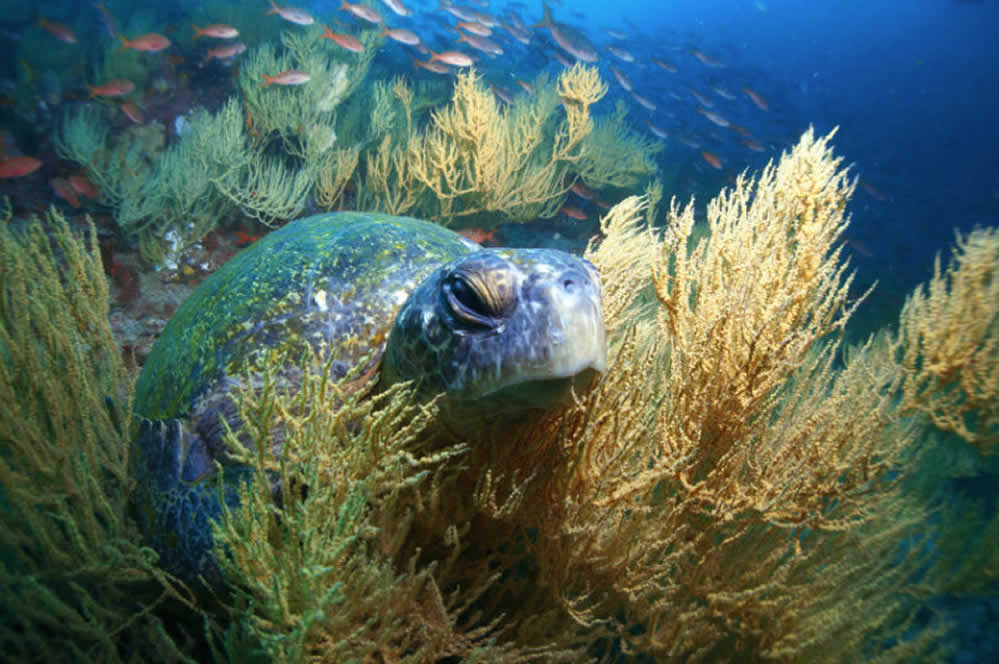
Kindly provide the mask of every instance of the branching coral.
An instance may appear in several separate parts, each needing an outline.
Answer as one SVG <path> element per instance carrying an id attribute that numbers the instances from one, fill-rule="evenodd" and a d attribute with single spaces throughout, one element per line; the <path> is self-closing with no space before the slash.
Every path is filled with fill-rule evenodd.
<path id="1" fill-rule="evenodd" d="M 453 490 L 467 446 L 428 447 L 436 406 L 413 404 L 409 385 L 398 385 L 377 397 L 358 385 L 356 372 L 339 381 L 332 378 L 333 352 L 324 364 L 314 355 L 302 359 L 300 379 L 292 390 L 281 386 L 282 359 L 272 353 L 261 357 L 257 367 L 261 374 L 242 389 L 237 399 L 250 444 L 244 445 L 235 434 L 228 436 L 236 458 L 257 469 L 257 482 L 243 490 L 239 512 L 228 512 L 215 531 L 223 569 L 237 591 L 233 608 L 275 661 L 332 662 L 362 660 L 425 662 L 452 655 L 510 662 L 559 653 L 552 649 L 524 647 L 498 636 L 509 630 L 501 619 L 473 610 L 478 598 L 497 584 L 498 576 L 488 568 L 466 571 L 456 563 L 464 544 L 455 526 L 437 532 L 437 544 L 450 554 L 429 565 L 406 544 L 412 530 L 424 529 L 429 522 L 454 520 L 445 492 Z M 282 432 L 282 455 L 279 461 L 268 452 L 274 431 Z M 461 578 L 460 592 L 445 590 Z M 271 488 L 275 483 L 281 488 L 277 497 Z"/>
<path id="2" fill-rule="evenodd" d="M 458 74 L 451 105 L 433 112 L 430 129 L 418 139 L 408 142 L 409 168 L 416 179 L 436 196 L 440 208 L 435 217 L 448 223 L 456 217 L 499 211 L 516 222 L 554 214 L 565 192 L 563 181 L 568 165 L 579 159 L 581 142 L 591 130 L 590 106 L 602 97 L 607 90 L 595 70 L 577 65 L 560 76 L 557 89 L 566 110 L 566 120 L 558 125 L 552 138 L 546 135 L 546 127 L 555 112 L 557 102 L 551 90 L 541 91 L 535 98 L 517 103 L 509 110 L 501 108 L 493 95 L 481 84 L 474 73 Z"/>
<path id="3" fill-rule="evenodd" d="M 282 32 L 283 51 L 279 51 L 268 41 L 255 48 L 244 60 L 240 71 L 239 84 L 251 133 L 266 143 L 275 135 L 281 138 L 286 152 L 308 161 L 318 158 L 334 146 L 334 110 L 354 92 L 364 79 L 373 56 L 373 50 L 350 63 L 331 57 L 323 47 L 315 28 L 302 33 Z M 271 76 L 290 69 L 306 72 L 311 78 L 303 86 L 263 86 L 263 75 Z M 317 136 L 333 136 L 333 140 L 315 140 Z"/>
<path id="4" fill-rule="evenodd" d="M 613 115 L 595 118 L 593 129 L 583 142 L 582 154 L 573 169 L 587 186 L 595 188 L 612 187 L 632 189 L 638 186 L 642 181 L 656 173 L 655 155 L 663 150 L 663 144 L 648 137 L 636 133 L 629 128 L 625 121 L 628 110 L 627 104 L 619 100 Z"/>
<path id="5" fill-rule="evenodd" d="M 708 206 L 710 235 L 691 243 L 692 208 L 671 203 L 665 233 L 651 230 L 642 198 L 629 198 L 611 211 L 586 255 L 602 272 L 611 365 L 599 382 L 564 409 L 526 421 L 523 430 L 485 428 L 486 445 L 437 438 L 432 409 L 414 405 L 405 385 L 375 396 L 353 375 L 334 381 L 330 362 L 305 356 L 290 390 L 274 356 L 261 356 L 258 377 L 238 395 L 246 437 L 228 436 L 232 453 L 256 469 L 257 480 L 217 525 L 220 558 L 234 595 L 219 599 L 231 624 L 222 655 L 235 660 L 239 633 L 277 660 L 422 662 L 448 657 L 502 661 L 581 661 L 624 652 L 685 661 L 912 661 L 945 655 L 944 620 L 922 625 L 921 602 L 936 589 L 978 588 L 965 565 L 950 575 L 935 537 L 973 532 L 973 526 L 941 531 L 902 481 L 921 462 L 918 441 L 930 419 L 988 448 L 993 420 L 998 252 L 994 230 L 961 237 L 953 266 L 909 299 L 898 334 L 886 333 L 843 353 L 837 337 L 851 312 L 847 275 L 837 244 L 846 224 L 845 205 L 854 185 L 824 138 L 807 133 L 795 148 L 754 178 L 743 177 Z M 7 392 L 0 427 L 27 420 L 27 427 L 0 429 L 3 489 L 26 523 L 0 535 L 17 564 L 2 567 L 8 603 L 31 634 L 55 629 L 58 648 L 74 638 L 48 617 L 57 614 L 86 646 L 110 643 L 113 630 L 172 646 L 151 612 L 133 618 L 96 601 L 100 593 L 118 602 L 124 577 L 160 592 L 176 592 L 145 558 L 122 512 L 128 485 L 123 471 L 128 387 L 108 336 L 96 246 L 83 253 L 63 225 L 55 237 L 73 280 L 47 266 L 40 281 L 28 274 L 56 261 L 40 231 L 25 246 L 1 235 L 0 367 Z M 967 563 L 989 583 L 999 574 L 994 550 L 983 547 Z M 23 634 L 0 630 L 5 646 Z M 50 381 L 52 366 L 69 379 Z M 272 457 L 276 431 L 283 454 Z M 40 613 L 25 601 L 55 607 Z"/>
<path id="6" fill-rule="evenodd" d="M 987 229 L 958 236 L 952 263 L 943 271 L 938 257 L 934 269 L 934 276 L 926 286 L 917 288 L 907 301 L 901 317 L 901 344 L 904 351 L 904 364 L 911 378 L 905 385 L 904 406 L 927 413 L 938 428 L 954 432 L 988 452 L 999 451 L 999 268 L 999 230 Z"/>
<path id="7" fill-rule="evenodd" d="M 641 649 L 686 659 L 742 659 L 753 657 L 838 660 L 876 634 L 898 633 L 914 609 L 891 591 L 921 563 L 894 555 L 900 542 L 914 533 L 926 515 L 899 492 L 893 480 L 907 458 L 915 434 L 894 408 L 902 375 L 891 344 L 871 345 L 855 353 L 844 369 L 836 369 L 836 344 L 823 338 L 846 322 L 846 278 L 834 244 L 846 223 L 842 213 L 852 186 L 823 140 L 806 134 L 795 150 L 751 182 L 743 178 L 708 207 L 712 234 L 688 251 L 687 238 L 693 223 L 691 210 L 672 204 L 666 237 L 657 247 L 640 227 L 641 205 L 617 208 L 603 226 L 610 239 L 587 253 L 608 280 L 608 311 L 631 322 L 607 320 L 609 337 L 617 337 L 615 362 L 602 383 L 563 422 L 561 445 L 575 464 L 555 471 L 551 504 L 540 524 L 541 555 L 559 575 L 554 583 L 567 610 L 580 622 L 614 628 L 616 610 L 629 616 L 619 627 L 622 638 Z M 627 266 L 651 265 L 661 310 L 654 326 L 641 313 L 643 282 Z M 896 648 L 891 656 L 903 657 L 920 648 L 932 648 L 942 626 Z M 853 617 L 858 602 L 882 620 L 862 626 Z"/>
<path id="8" fill-rule="evenodd" d="M 338 205 L 358 164 L 359 151 L 354 147 L 348 148 L 339 148 L 326 153 L 316 169 L 316 198 L 319 205 L 327 209 L 331 209 Z"/>
<path id="9" fill-rule="evenodd" d="M 774 393 L 806 359 L 807 352 L 818 339 L 842 327 L 848 317 L 847 297 L 850 280 L 834 246 L 846 226 L 845 206 L 854 186 L 829 150 L 827 137 L 816 141 L 808 131 L 790 156 L 766 167 L 754 183 L 740 175 L 734 188 L 721 194 L 707 206 L 711 237 L 700 241 L 688 257 L 687 240 L 693 227 L 693 206 L 670 205 L 666 241 L 655 265 L 655 286 L 662 305 L 660 322 L 671 343 L 670 380 L 678 387 L 673 399 L 684 406 L 675 411 L 676 433 L 711 449 L 706 458 L 719 459 L 756 427 L 765 426 L 755 415 L 767 408 Z"/>
<path id="10" fill-rule="evenodd" d="M 362 186 L 358 186 L 358 201 L 361 207 L 379 210 L 395 215 L 408 214 L 427 190 L 417 178 L 405 151 L 395 147 L 392 135 L 386 134 L 375 151 L 368 153 L 366 167 L 367 173 Z"/>
<path id="11" fill-rule="evenodd" d="M 169 597 L 193 604 L 155 565 L 155 556 L 140 545 L 126 514 L 131 485 L 128 470 L 132 380 L 108 325 L 108 290 L 93 225 L 84 237 L 77 236 L 62 217 L 52 211 L 42 225 L 36 222 L 22 231 L 0 225 L 0 483 L 5 519 L 0 534 L 0 615 L 0 646 L 5 658 L 25 662 L 67 660 L 113 662 L 129 660 L 138 653 L 181 656 L 178 648 L 149 609 Z"/>
<path id="12" fill-rule="evenodd" d="M 314 165 L 306 164 L 297 169 L 286 164 L 283 158 L 263 155 L 263 147 L 250 140 L 245 132 L 243 112 L 237 100 L 232 97 L 215 115 L 199 108 L 190 115 L 180 140 L 161 152 L 148 153 L 140 142 L 127 137 L 109 145 L 106 124 L 99 112 L 84 109 L 66 118 L 56 142 L 61 155 L 84 165 L 102 193 L 102 200 L 113 207 L 117 223 L 129 234 L 138 237 L 143 247 L 160 248 L 167 233 L 174 231 L 185 244 L 197 241 L 237 206 L 243 214 L 267 223 L 294 217 L 300 212 L 315 177 Z M 146 258 L 158 263 L 158 256 L 151 254 Z"/>

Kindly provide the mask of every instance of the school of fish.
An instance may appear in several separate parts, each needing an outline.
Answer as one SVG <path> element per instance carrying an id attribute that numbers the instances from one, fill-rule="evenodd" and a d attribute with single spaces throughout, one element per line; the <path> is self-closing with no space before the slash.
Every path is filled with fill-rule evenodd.
<path id="1" fill-rule="evenodd" d="M 467 4 L 441 0 L 437 8 L 415 6 L 432 0 L 382 0 L 378 3 L 340 1 L 340 5 L 318 18 L 311 7 L 280 6 L 276 0 L 252 0 L 260 3 L 258 15 L 273 16 L 289 30 L 319 29 L 315 39 L 343 52 L 367 57 L 367 50 L 376 48 L 375 60 L 395 69 L 409 66 L 412 77 L 453 75 L 459 69 L 475 67 L 501 104 L 514 104 L 518 94 L 533 95 L 538 75 L 581 62 L 599 67 L 605 80 L 613 83 L 610 98 L 623 101 L 630 110 L 628 120 L 633 129 L 664 145 L 663 161 L 689 165 L 688 186 L 693 190 L 700 178 L 721 171 L 729 176 L 750 164 L 756 153 L 769 154 L 788 142 L 776 122 L 766 80 L 752 80 L 724 55 L 726 46 L 694 44 L 691 34 L 645 39 L 639 26 L 624 16 L 627 27 L 585 31 L 586 15 L 562 6 L 562 0 L 540 1 L 536 8 L 517 0 L 472 0 Z M 119 48 L 145 54 L 147 66 L 183 76 L 196 69 L 221 72 L 238 67 L 239 57 L 254 45 L 241 41 L 240 26 L 208 20 L 191 22 L 183 39 L 177 39 L 178 25 L 166 25 L 159 31 L 133 35 L 121 31 L 115 14 L 102 1 L 93 5 L 95 18 Z M 60 172 L 57 165 L 19 150 L 14 137 L 0 144 L 0 181 L 44 176 L 57 197 L 75 208 L 84 200 L 101 198 L 83 194 L 69 184 L 84 175 Z M 125 122 L 142 125 L 151 117 L 162 118 L 157 108 L 148 108 L 150 96 L 127 78 L 87 81 L 76 99 L 115 106 Z M 592 218 L 603 199 L 590 191 L 585 196 L 582 182 L 566 182 L 572 197 L 558 212 L 567 218 L 581 220 Z M 35 25 L 67 48 L 81 48 L 77 28 L 57 17 L 40 14 Z M 313 79 L 311 72 L 293 68 L 261 74 L 262 88 L 307 85 Z M 613 103 L 604 102 L 605 114 Z"/>

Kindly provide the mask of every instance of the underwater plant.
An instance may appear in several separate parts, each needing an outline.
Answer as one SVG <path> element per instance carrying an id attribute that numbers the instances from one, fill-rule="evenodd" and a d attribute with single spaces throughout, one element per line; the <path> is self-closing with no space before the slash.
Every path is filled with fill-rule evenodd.
<path id="1" fill-rule="evenodd" d="M 241 510 L 226 513 L 215 528 L 231 595 L 188 598 L 147 557 L 132 578 L 154 598 L 173 591 L 170 615 L 205 624 L 198 653 L 223 661 L 262 653 L 275 661 L 434 661 L 444 657 L 496 661 L 574 661 L 652 657 L 690 661 L 906 661 L 939 658 L 951 648 L 944 616 L 924 615 L 930 596 L 996 583 L 999 566 L 986 541 L 959 579 L 938 539 L 958 531 L 996 533 L 999 518 L 974 510 L 958 528 L 905 484 L 925 463 L 928 433 L 941 426 L 992 453 L 997 356 L 999 237 L 992 229 L 959 237 L 953 261 L 909 300 L 898 331 L 885 331 L 856 347 L 841 349 L 842 332 L 856 306 L 840 244 L 854 182 L 830 148 L 831 135 L 817 138 L 809 130 L 793 150 L 752 178 L 743 176 L 707 206 L 710 233 L 692 242 L 693 209 L 673 201 L 663 233 L 651 229 L 642 197 L 628 198 L 610 211 L 585 256 L 601 271 L 610 364 L 600 383 L 511 440 L 509 432 L 493 431 L 494 445 L 435 445 L 426 435 L 436 403 L 417 408 L 404 384 L 377 398 L 311 356 L 301 358 L 302 390 L 281 390 L 276 356 L 262 359 L 263 383 L 242 391 L 237 400 L 249 439 L 229 435 L 231 450 L 257 471 L 257 482 L 245 486 Z M 104 383 L 79 337 L 65 331 L 104 329 L 107 291 L 77 289 L 74 280 L 45 279 L 46 296 L 10 298 L 28 287 L 28 270 L 4 271 L 2 344 L 4 424 L 28 411 L 25 430 L 1 430 L 3 484 L 9 507 L 42 526 L 18 526 L 3 535 L 4 599 L 15 608 L 27 577 L 42 595 L 84 597 L 104 620 L 88 624 L 88 637 L 38 612 L 24 612 L 17 630 L 71 649 L 75 638 L 112 650 L 104 659 L 169 658 L 167 647 L 198 647 L 163 630 L 164 605 L 133 595 L 137 613 L 114 609 L 118 584 L 93 585 L 84 542 L 109 543 L 98 554 L 145 553 L 124 511 L 123 458 L 127 438 L 128 382 Z M 40 453 L 55 447 L 63 459 L 105 445 L 94 431 L 110 432 L 116 453 L 106 473 L 89 461 L 60 473 L 38 474 Z M 101 277 L 97 248 L 65 233 L 57 255 L 37 229 L 35 255 L 83 257 L 88 273 Z M 30 431 L 45 431 L 65 383 L 75 391 L 71 430 L 53 441 Z M 48 508 L 47 496 L 77 496 L 72 477 L 93 491 L 61 513 Z M 26 554 L 62 567 L 62 577 L 24 571 Z M 50 303 L 20 337 L 12 333 L 37 302 Z M 81 360 L 52 380 L 56 350 Z M 275 459 L 266 444 L 276 427 L 285 433 L 283 454 Z M 106 492 L 115 496 L 109 516 L 92 519 Z M 40 322 L 50 315 L 66 322 L 53 331 Z M 105 420 L 109 393 L 121 416 Z M 155 638 L 118 640 L 148 628 Z"/>
<path id="2" fill-rule="evenodd" d="M 138 127 L 114 142 L 110 141 L 107 120 L 100 111 L 87 106 L 66 117 L 55 140 L 60 156 L 81 164 L 100 189 L 103 202 L 111 206 L 117 223 L 127 234 L 138 240 L 148 261 L 158 264 L 166 254 L 167 234 L 174 234 L 184 246 L 198 241 L 233 210 L 265 223 L 291 218 L 301 212 L 315 177 L 314 165 L 306 161 L 298 168 L 287 164 L 282 157 L 265 154 L 266 145 L 260 145 L 245 133 L 243 110 L 236 98 L 230 98 L 216 114 L 199 108 L 188 115 L 180 138 L 168 147 L 150 152 L 147 144 L 138 139 Z"/>
<path id="3" fill-rule="evenodd" d="M 54 210 L 23 230 L 0 224 L 0 497 L 5 523 L 0 532 L 0 650 L 9 661 L 126 661 L 128 651 L 158 652 L 163 658 L 184 656 L 151 611 L 173 601 L 193 612 L 194 597 L 157 568 L 154 554 L 140 543 L 127 508 L 132 487 L 128 468 L 133 380 L 108 323 L 109 295 L 94 228 L 79 234 Z"/>
<path id="4" fill-rule="evenodd" d="M 664 143 L 634 132 L 626 122 L 628 107 L 621 99 L 617 101 L 613 115 L 595 117 L 593 129 L 583 141 L 581 157 L 576 161 L 572 171 L 580 177 L 587 186 L 596 189 L 611 187 L 629 190 L 634 189 L 657 172 L 656 155 L 664 149 Z"/>
<path id="5" fill-rule="evenodd" d="M 457 75 L 451 105 L 433 111 L 429 129 L 418 135 L 411 135 L 406 147 L 408 153 L 407 178 L 434 193 L 437 209 L 430 214 L 420 213 L 449 225 L 456 218 L 490 212 L 502 215 L 484 215 L 478 221 L 495 226 L 504 220 L 521 221 L 554 215 L 566 191 L 564 179 L 569 167 L 580 158 L 582 142 L 594 127 L 589 108 L 607 93 L 596 69 L 577 65 L 560 75 L 556 88 L 539 89 L 536 95 L 505 110 L 473 72 Z M 566 115 L 564 120 L 553 121 L 560 98 Z M 547 126 L 556 122 L 551 134 Z"/>

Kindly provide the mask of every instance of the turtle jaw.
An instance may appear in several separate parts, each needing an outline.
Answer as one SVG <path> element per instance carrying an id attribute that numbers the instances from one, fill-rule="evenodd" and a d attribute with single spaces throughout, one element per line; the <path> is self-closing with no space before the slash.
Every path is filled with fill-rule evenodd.
<path id="1" fill-rule="evenodd" d="M 602 375 L 602 371 L 592 367 L 586 367 L 581 370 L 565 376 L 554 376 L 517 382 L 503 387 L 487 395 L 495 408 L 518 411 L 536 409 L 550 409 L 570 405 L 573 394 L 582 394 Z"/>
<path id="2" fill-rule="evenodd" d="M 607 343 L 599 296 L 595 291 L 576 292 L 553 289 L 549 294 L 550 310 L 550 321 L 542 333 L 533 339 L 529 353 L 513 370 L 509 367 L 504 371 L 505 377 L 497 384 L 480 392 L 475 398 L 488 397 L 492 400 L 526 408 L 550 408 L 569 404 L 574 390 L 578 395 L 595 382 L 596 378 L 607 369 Z"/>

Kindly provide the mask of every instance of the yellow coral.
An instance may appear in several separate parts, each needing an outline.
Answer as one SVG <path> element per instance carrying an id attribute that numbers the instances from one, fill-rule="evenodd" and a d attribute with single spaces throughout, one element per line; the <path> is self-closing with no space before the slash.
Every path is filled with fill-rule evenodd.
<path id="1" fill-rule="evenodd" d="M 891 631 L 914 609 L 890 590 L 918 564 L 918 555 L 892 566 L 882 563 L 925 517 L 891 482 L 915 436 L 911 424 L 892 411 L 900 373 L 890 344 L 868 346 L 853 354 L 845 369 L 835 370 L 837 345 L 823 338 L 843 325 L 849 313 L 846 278 L 835 242 L 845 226 L 844 207 L 853 186 L 828 147 L 829 136 L 817 140 L 809 131 L 792 151 L 751 181 L 743 178 L 709 205 L 710 236 L 687 249 L 693 220 L 692 207 L 672 204 L 665 238 L 655 243 L 642 228 L 641 201 L 629 200 L 602 225 L 609 238 L 586 253 L 607 277 L 607 311 L 626 320 L 607 320 L 609 335 L 616 338 L 613 366 L 600 384 L 561 420 L 559 442 L 573 465 L 553 470 L 554 506 L 539 520 L 539 543 L 565 608 L 580 624 L 614 626 L 613 614 L 624 611 L 619 634 L 633 646 L 665 656 L 713 660 L 765 657 L 836 661 L 861 648 L 874 627 L 856 622 L 855 606 L 880 617 L 879 628 Z M 660 311 L 654 325 L 642 314 L 643 270 L 656 287 Z M 940 632 L 931 630 L 894 653 L 931 647 Z M 630 621 L 644 626 L 641 632 L 628 631 Z M 874 555 L 855 556 L 860 547 Z"/>
<path id="2" fill-rule="evenodd" d="M 595 70 L 577 66 L 560 76 L 558 88 L 565 100 L 567 120 L 559 126 L 550 144 L 546 143 L 545 127 L 555 110 L 555 99 L 550 91 L 541 91 L 532 101 L 521 97 L 511 110 L 502 109 L 491 92 L 482 86 L 474 72 L 458 74 L 452 104 L 433 113 L 432 126 L 423 136 L 409 142 L 408 152 L 412 174 L 437 197 L 441 209 L 435 217 L 448 222 L 457 217 L 489 212 L 501 212 L 518 221 L 554 215 L 566 190 L 563 180 L 568 165 L 578 159 L 580 143 L 593 128 L 588 108 L 607 91 Z"/>
<path id="3" fill-rule="evenodd" d="M 853 183 L 823 139 L 808 132 L 794 149 L 753 179 L 742 177 L 708 207 L 711 233 L 691 246 L 692 208 L 672 202 L 665 234 L 651 230 L 643 198 L 627 198 L 600 223 L 605 239 L 591 243 L 586 255 L 602 272 L 611 366 L 601 380 L 562 411 L 544 413 L 520 431 L 492 430 L 492 444 L 465 446 L 434 436 L 432 410 L 413 407 L 403 385 L 379 397 L 331 376 L 333 355 L 301 358 L 301 390 L 281 390 L 276 358 L 262 358 L 262 381 L 245 387 L 238 399 L 247 438 L 228 437 L 232 453 L 256 469 L 257 481 L 217 526 L 233 596 L 218 598 L 231 622 L 215 654 L 240 660 L 241 638 L 279 661 L 433 661 L 447 656 L 473 661 L 581 661 L 618 650 L 678 661 L 927 661 L 944 657 L 942 620 L 913 633 L 919 603 L 938 589 L 980 588 L 999 572 L 991 539 L 950 579 L 937 535 L 974 533 L 976 523 L 941 532 L 900 481 L 917 464 L 926 416 L 986 445 L 992 430 L 999 244 L 995 230 L 961 236 L 954 265 L 909 299 L 898 334 L 883 334 L 843 354 L 836 335 L 851 312 L 845 293 L 850 281 L 837 248 Z M 25 250 L 0 228 L 0 375 L 4 380 L 0 479 L 26 524 L 0 534 L 20 567 L 3 567 L 4 596 L 23 628 L 0 629 L 4 646 L 31 633 L 26 657 L 54 633 L 63 646 L 74 638 L 111 647 L 116 629 L 148 648 L 174 645 L 144 602 L 134 618 L 92 600 L 99 591 L 120 600 L 122 576 L 146 580 L 156 592 L 174 592 L 147 561 L 122 514 L 126 425 L 101 408 L 107 394 L 129 393 L 106 329 L 106 293 L 94 239 L 83 254 L 62 223 L 55 255 L 39 231 Z M 284 432 L 282 457 L 266 455 L 275 428 Z M 25 387 L 41 396 L 42 407 L 19 394 Z M 56 382 L 45 377 L 50 366 L 66 367 Z M 70 271 L 59 273 L 53 256 L 66 256 Z M 994 538 L 999 518 L 980 531 Z M 963 429 L 943 409 L 959 410 Z M 209 617 L 208 634 L 222 633 Z"/>
<path id="4" fill-rule="evenodd" d="M 917 288 L 907 301 L 902 313 L 900 330 L 905 366 L 911 378 L 905 385 L 905 406 L 927 413 L 938 428 L 956 433 L 966 440 L 994 452 L 999 444 L 999 268 L 999 230 L 985 229 L 958 236 L 952 264 L 942 271 L 939 256 L 935 263 L 933 279 L 924 287 Z"/>
<path id="5" fill-rule="evenodd" d="M 707 428 L 706 435 L 698 444 L 716 446 L 717 457 L 742 438 L 754 415 L 804 361 L 810 348 L 820 338 L 844 325 L 848 316 L 847 298 L 850 281 L 835 244 L 846 226 L 845 205 L 854 187 L 827 145 L 832 135 L 816 140 L 810 129 L 790 154 L 765 168 L 754 183 L 740 175 L 734 188 L 723 192 L 707 206 L 710 237 L 700 240 L 688 257 L 687 240 L 693 227 L 693 206 L 670 205 L 666 242 L 655 264 L 655 286 L 662 305 L 661 324 L 672 344 L 671 380 L 683 391 L 686 417 L 687 428 Z"/>
<path id="6" fill-rule="evenodd" d="M 193 599 L 155 566 L 155 558 L 138 540 L 127 514 L 131 483 L 128 470 L 132 381 L 108 322 L 109 293 L 93 224 L 82 237 L 73 232 L 64 218 L 54 211 L 22 230 L 0 224 L 0 495 L 5 523 L 0 532 L 0 593 L 4 618 L 0 623 L 0 646 L 6 659 L 26 662 L 74 659 L 105 662 L 129 661 L 136 656 L 182 657 L 178 644 L 173 642 L 151 610 L 170 597 L 193 609 Z"/>
<path id="7" fill-rule="evenodd" d="M 629 127 L 625 120 L 629 107 L 620 99 L 613 115 L 600 117 L 595 120 L 593 129 L 583 142 L 582 153 L 573 170 L 587 186 L 595 188 L 612 187 L 628 189 L 636 187 L 642 180 L 655 174 L 657 170 L 655 155 L 663 150 L 663 143 L 637 133 Z"/>

